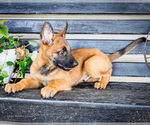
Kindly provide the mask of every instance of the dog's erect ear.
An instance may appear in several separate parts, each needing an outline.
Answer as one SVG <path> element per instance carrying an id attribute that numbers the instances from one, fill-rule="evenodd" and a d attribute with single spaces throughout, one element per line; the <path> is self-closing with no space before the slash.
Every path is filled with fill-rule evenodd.
<path id="1" fill-rule="evenodd" d="M 54 32 L 52 27 L 50 23 L 49 22 L 45 22 L 41 30 L 40 35 L 41 40 L 44 45 L 48 45 L 53 44 L 54 41 L 53 40 L 54 36 Z"/>
<path id="2" fill-rule="evenodd" d="M 68 22 L 66 22 L 66 25 L 60 32 L 59 31 L 57 35 L 62 37 L 65 38 L 65 36 L 68 26 Z"/>

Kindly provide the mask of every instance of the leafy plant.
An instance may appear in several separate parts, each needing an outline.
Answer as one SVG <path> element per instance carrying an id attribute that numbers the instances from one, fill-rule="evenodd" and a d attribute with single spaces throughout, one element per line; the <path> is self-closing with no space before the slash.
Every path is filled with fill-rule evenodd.
<path id="1" fill-rule="evenodd" d="M 10 37 L 8 31 L 9 31 L 8 27 L 3 24 L 5 22 L 9 20 L 0 20 L 0 34 L 2 34 L 3 35 L 1 39 L 0 40 L 0 53 L 4 52 L 4 50 L 15 48 L 15 50 L 18 54 L 19 58 L 16 62 L 18 64 L 18 68 L 16 69 L 8 83 L 11 81 L 15 74 L 17 74 L 16 78 L 14 82 L 16 82 L 17 78 L 23 76 L 24 79 L 25 75 L 25 70 L 29 68 L 30 63 L 35 59 L 37 55 L 37 51 L 33 51 L 33 53 L 31 57 L 29 57 L 29 50 L 25 48 L 30 45 L 32 45 L 34 47 L 38 46 L 37 45 L 37 43 L 32 41 L 28 41 L 29 43 L 29 44 L 25 46 L 21 41 L 21 39 L 19 39 L 23 36 L 18 36 L 18 38 L 13 38 L 11 35 Z M 4 78 L 7 78 L 8 76 L 8 75 L 7 71 L 3 70 L 4 66 L 4 64 L 2 65 L 0 65 L 0 84 L 4 85 Z M 15 64 L 13 62 L 9 61 L 5 63 L 7 63 L 7 66 L 14 66 L 15 69 Z M 19 48 L 20 44 L 22 44 L 21 48 L 20 46 Z"/>
<path id="2" fill-rule="evenodd" d="M 1 33 L 4 37 L 8 38 L 9 36 L 8 30 L 9 32 L 9 30 L 7 26 L 5 25 L 3 25 L 3 23 L 8 21 L 10 20 L 0 20 L 0 35 Z"/>
<path id="3" fill-rule="evenodd" d="M 9 30 L 7 26 L 2 23 L 6 22 L 10 20 L 0 20 L 0 34 L 2 34 L 3 35 L 1 39 L 0 40 L 0 53 L 1 53 L 5 50 L 3 49 L 8 49 L 17 48 L 19 45 L 19 40 L 21 39 L 17 38 L 19 39 L 15 39 L 12 37 L 10 37 L 8 32 Z"/>

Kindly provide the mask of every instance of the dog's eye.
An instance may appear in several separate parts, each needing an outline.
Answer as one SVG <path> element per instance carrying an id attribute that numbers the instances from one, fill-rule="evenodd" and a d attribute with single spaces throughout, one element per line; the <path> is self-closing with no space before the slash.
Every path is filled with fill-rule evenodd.
<path id="1" fill-rule="evenodd" d="M 67 52 L 63 50 L 61 51 L 59 51 L 59 55 L 62 56 L 66 56 Z"/>
<path id="2" fill-rule="evenodd" d="M 64 50 L 58 52 L 60 53 L 58 54 L 63 55 L 64 54 Z"/>
<path id="3" fill-rule="evenodd" d="M 66 47 L 63 47 L 63 50 L 66 51 L 67 51 Z"/>
<path id="4" fill-rule="evenodd" d="M 57 52 L 57 54 L 58 52 L 60 56 L 65 56 L 67 54 L 67 50 L 66 47 L 62 47 L 64 48 L 62 50 Z"/>

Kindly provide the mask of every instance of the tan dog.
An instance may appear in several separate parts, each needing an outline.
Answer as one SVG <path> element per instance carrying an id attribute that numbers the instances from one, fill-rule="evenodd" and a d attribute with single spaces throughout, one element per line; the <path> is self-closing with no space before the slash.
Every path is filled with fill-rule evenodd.
<path id="1" fill-rule="evenodd" d="M 77 85 L 78 84 L 84 81 L 91 82 L 96 81 L 94 87 L 98 89 L 105 89 L 110 79 L 112 72 L 112 61 L 129 52 L 135 48 L 140 43 L 145 41 L 145 38 L 140 38 L 134 41 L 129 45 L 123 49 L 113 54 L 109 55 L 107 55 L 100 51 L 99 49 L 95 48 L 84 48 L 71 51 L 68 43 L 65 38 L 65 34 L 68 26 L 68 23 L 66 23 L 66 27 L 60 31 L 57 35 L 54 35 L 54 32 L 52 27 L 49 22 L 45 22 L 41 31 L 40 34 L 41 47 L 40 48 L 39 53 L 36 59 L 32 64 L 30 71 L 31 77 L 26 79 L 22 79 L 21 81 L 16 84 L 7 84 L 5 88 L 5 91 L 9 93 L 13 92 L 14 93 L 21 90 L 26 89 L 37 88 L 41 86 L 42 83 L 45 87 L 41 89 L 41 95 L 45 98 L 53 97 L 57 92 L 67 90 L 71 90 L 71 86 Z"/>

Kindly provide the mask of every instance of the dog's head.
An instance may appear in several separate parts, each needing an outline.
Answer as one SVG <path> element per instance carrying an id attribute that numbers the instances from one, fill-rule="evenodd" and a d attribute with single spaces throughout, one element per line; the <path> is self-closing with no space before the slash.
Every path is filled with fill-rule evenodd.
<path id="1" fill-rule="evenodd" d="M 72 56 L 70 47 L 66 39 L 65 38 L 66 31 L 68 27 L 68 23 L 66 21 L 66 26 L 59 32 L 55 36 L 54 33 L 53 28 L 50 23 L 46 22 L 45 22 L 40 33 L 41 48 L 45 57 L 46 58 L 50 61 L 57 67 L 66 71 L 70 71 L 73 68 L 78 65 L 78 63 L 74 57 Z"/>

